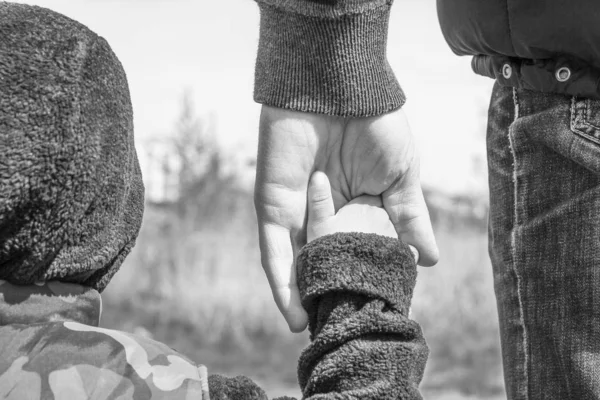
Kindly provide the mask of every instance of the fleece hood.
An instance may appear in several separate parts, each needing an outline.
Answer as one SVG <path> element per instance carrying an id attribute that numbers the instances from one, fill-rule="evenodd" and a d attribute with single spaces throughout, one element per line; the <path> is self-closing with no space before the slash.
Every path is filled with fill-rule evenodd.
<path id="1" fill-rule="evenodd" d="M 133 246 L 141 225 L 143 211 L 144 189 L 134 144 L 132 107 L 125 73 L 122 66 L 106 41 L 81 24 L 55 12 L 39 7 L 0 1 L 0 278 L 18 284 L 30 284 L 38 281 L 59 280 L 87 285 L 102 291 Z"/>

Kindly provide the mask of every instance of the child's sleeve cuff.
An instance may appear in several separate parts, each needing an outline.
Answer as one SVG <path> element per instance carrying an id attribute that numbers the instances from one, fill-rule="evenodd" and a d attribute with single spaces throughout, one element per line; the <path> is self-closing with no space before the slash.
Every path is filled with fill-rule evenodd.
<path id="1" fill-rule="evenodd" d="M 303 306 L 310 313 L 315 299 L 329 292 L 341 292 L 361 294 L 373 298 L 379 298 L 406 315 L 407 314 L 416 280 L 416 263 L 408 245 L 397 239 L 374 234 L 356 233 L 337 233 L 318 238 L 302 248 L 297 259 L 298 283 Z"/>

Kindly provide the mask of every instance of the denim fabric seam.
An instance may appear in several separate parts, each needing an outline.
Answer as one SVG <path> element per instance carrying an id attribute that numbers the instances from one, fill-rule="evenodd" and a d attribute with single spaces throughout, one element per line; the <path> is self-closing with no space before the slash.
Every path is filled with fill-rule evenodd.
<path id="1" fill-rule="evenodd" d="M 570 127 L 573 132 L 587 140 L 589 140 L 597 144 L 600 144 L 600 139 L 593 134 L 585 131 L 579 128 L 587 128 L 588 130 L 592 130 L 596 132 L 600 132 L 600 128 L 592 124 L 588 121 L 589 117 L 590 110 L 589 105 L 589 99 L 583 100 L 581 101 L 585 101 L 585 112 L 581 112 L 580 107 L 577 106 L 578 99 L 576 97 L 572 97 L 571 102 L 571 110 Z"/>
<path id="2" fill-rule="evenodd" d="M 508 137 L 510 146 L 511 154 L 513 158 L 513 189 L 514 195 L 513 199 L 514 205 L 513 209 L 514 215 L 513 228 L 511 232 L 511 258 L 512 268 L 517 280 L 517 295 L 519 307 L 519 320 L 522 329 L 523 363 L 523 374 L 525 379 L 524 390 L 524 400 L 529 400 L 529 388 L 528 365 L 529 361 L 528 352 L 528 341 L 527 332 L 525 324 L 523 303 L 522 294 L 523 289 L 522 278 L 519 273 L 516 261 L 516 233 L 520 222 L 518 204 L 518 168 L 516 150 L 513 135 L 513 124 L 510 125 L 508 132 Z M 518 120 L 519 117 L 520 107 L 517 94 L 517 89 L 513 87 L 513 98 L 515 107 L 513 123 Z"/>
<path id="3" fill-rule="evenodd" d="M 597 126 L 589 122 L 591 113 L 590 103 L 590 99 L 586 99 L 585 102 L 586 112 L 584 118 L 584 123 L 590 127 L 596 130 L 600 130 L 600 128 Z"/>

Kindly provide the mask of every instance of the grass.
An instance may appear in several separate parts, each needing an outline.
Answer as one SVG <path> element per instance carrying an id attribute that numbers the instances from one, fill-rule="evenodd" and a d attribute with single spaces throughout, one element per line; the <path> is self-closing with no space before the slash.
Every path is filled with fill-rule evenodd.
<path id="1" fill-rule="evenodd" d="M 480 230 L 450 230 L 440 229 L 437 233 L 438 244 L 440 248 L 441 259 L 438 265 L 432 268 L 421 268 L 413 302 L 413 317 L 421 324 L 431 352 L 423 385 L 429 389 L 444 390 L 451 388 L 461 393 L 476 396 L 482 398 L 503 393 L 496 303 L 494 298 L 491 266 L 487 254 L 487 238 Z"/>
<path id="2" fill-rule="evenodd" d="M 287 393 L 297 396 L 296 361 L 301 350 L 308 342 L 307 334 L 290 334 L 275 305 L 260 265 L 255 219 L 250 194 L 231 185 L 218 185 L 210 193 L 186 207 L 147 206 L 143 227 L 136 247 L 105 292 L 103 326 L 150 335 L 209 367 L 209 372 L 230 375 L 245 374 L 268 388 L 269 396 Z M 422 325 L 431 353 L 422 387 L 428 398 L 438 398 L 445 393 L 488 398 L 501 395 L 502 391 L 496 307 L 493 293 L 491 269 L 487 254 L 487 241 L 482 227 L 449 220 L 435 224 L 441 253 L 440 265 L 429 269 L 421 268 L 411 314 Z M 194 218 L 190 217 L 190 210 L 195 210 Z"/>

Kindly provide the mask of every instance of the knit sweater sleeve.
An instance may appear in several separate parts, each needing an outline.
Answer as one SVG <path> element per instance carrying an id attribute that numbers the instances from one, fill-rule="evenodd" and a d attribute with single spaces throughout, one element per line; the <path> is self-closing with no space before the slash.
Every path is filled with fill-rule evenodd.
<path id="1" fill-rule="evenodd" d="M 380 115 L 398 108 L 404 104 L 405 96 L 387 60 L 386 49 L 389 14 L 393 0 L 257 0 L 261 16 L 259 46 L 256 64 L 254 98 L 256 102 L 275 107 L 345 117 L 362 117 Z"/>
<path id="2" fill-rule="evenodd" d="M 428 353 L 428 349 L 418 323 L 407 318 L 416 278 L 416 266 L 408 246 L 396 239 L 372 234 L 350 233 L 337 233 L 321 237 L 302 248 L 298 260 L 298 282 L 303 305 L 308 312 L 311 343 L 302 353 L 298 365 L 299 381 L 305 400 L 359 399 L 422 399 L 417 387 L 422 378 Z"/>

